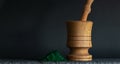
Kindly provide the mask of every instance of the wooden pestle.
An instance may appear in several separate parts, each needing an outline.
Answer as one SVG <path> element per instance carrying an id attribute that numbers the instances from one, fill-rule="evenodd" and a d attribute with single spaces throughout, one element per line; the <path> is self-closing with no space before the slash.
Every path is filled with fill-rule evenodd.
<path id="1" fill-rule="evenodd" d="M 81 21 L 87 21 L 87 18 L 89 14 L 91 11 L 91 6 L 94 0 L 87 0 L 86 4 L 84 8 L 83 13 L 81 19 Z"/>
<path id="2" fill-rule="evenodd" d="M 93 22 L 91 21 L 87 21 L 88 14 L 90 13 L 91 9 L 90 8 L 93 1 L 94 0 L 87 0 L 86 5 L 85 5 L 81 20 L 79 21 L 80 20 L 76 21 L 71 21 L 67 22 L 67 45 L 70 49 L 70 54 L 69 52 L 68 58 L 69 60 L 78 61 L 91 61 L 92 59 L 92 55 L 90 55 L 88 51 L 90 47 L 91 48 L 92 47 L 91 38 L 91 33 Z"/>

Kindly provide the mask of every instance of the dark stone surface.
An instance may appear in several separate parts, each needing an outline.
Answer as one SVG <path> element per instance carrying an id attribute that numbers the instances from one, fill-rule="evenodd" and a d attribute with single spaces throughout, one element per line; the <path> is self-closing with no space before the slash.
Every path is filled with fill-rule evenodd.
<path id="1" fill-rule="evenodd" d="M 94 59 L 93 61 L 87 62 L 80 62 L 70 61 L 66 62 L 68 61 L 64 62 L 41 62 L 41 64 L 120 64 L 120 59 Z"/>
<path id="2" fill-rule="evenodd" d="M 25 60 L 10 60 L 8 59 L 4 60 L 0 60 L 0 64 L 120 64 L 120 59 L 114 59 L 110 58 L 112 59 L 109 59 L 105 58 L 107 59 L 104 58 L 102 59 L 93 59 L 93 61 L 87 62 L 81 62 L 69 61 L 65 61 L 59 62 L 61 61 L 57 62 L 49 62 L 51 61 L 47 62 L 39 61 Z"/>

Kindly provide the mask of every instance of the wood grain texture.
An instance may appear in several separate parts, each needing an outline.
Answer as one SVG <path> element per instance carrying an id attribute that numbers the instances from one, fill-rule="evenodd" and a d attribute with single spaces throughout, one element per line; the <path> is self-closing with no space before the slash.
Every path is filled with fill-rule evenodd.
<path id="1" fill-rule="evenodd" d="M 90 47 L 91 48 L 92 47 L 91 38 L 91 32 L 93 23 L 90 21 L 82 22 L 84 21 L 71 21 L 67 22 L 67 45 L 70 49 L 70 54 L 68 56 L 69 60 L 78 61 L 91 61 L 92 59 L 92 55 L 90 55 L 88 51 Z"/>

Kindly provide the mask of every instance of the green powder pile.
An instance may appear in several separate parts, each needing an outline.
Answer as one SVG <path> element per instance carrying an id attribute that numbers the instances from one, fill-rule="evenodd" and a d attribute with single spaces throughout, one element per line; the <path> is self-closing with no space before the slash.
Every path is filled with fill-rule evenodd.
<path id="1" fill-rule="evenodd" d="M 67 61 L 67 59 L 66 59 L 57 51 L 53 51 L 51 52 L 41 60 L 44 61 L 55 61 L 53 62 L 58 61 Z"/>

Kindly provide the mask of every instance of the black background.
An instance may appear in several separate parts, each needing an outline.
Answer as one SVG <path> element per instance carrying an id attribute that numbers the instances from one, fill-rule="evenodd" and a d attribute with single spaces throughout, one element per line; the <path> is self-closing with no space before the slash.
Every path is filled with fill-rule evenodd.
<path id="1" fill-rule="evenodd" d="M 69 50 L 66 46 L 66 26 L 65 22 L 68 20 L 79 20 L 81 16 L 82 9 L 85 2 L 85 0 L 0 0 L 0 58 L 8 58 L 27 59 L 39 59 L 43 57 L 49 52 L 54 51 L 52 50 L 57 50 L 65 56 L 65 58 L 69 51 Z M 95 58 L 119 58 L 120 56 L 120 0 L 95 0 L 93 5 L 91 14 L 90 14 L 88 19 L 93 21 L 94 22 L 92 34 L 93 38 L 92 41 L 93 46 L 90 50 L 90 52 L 93 56 Z"/>

